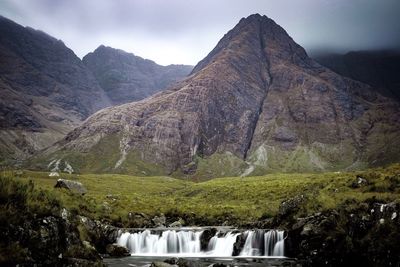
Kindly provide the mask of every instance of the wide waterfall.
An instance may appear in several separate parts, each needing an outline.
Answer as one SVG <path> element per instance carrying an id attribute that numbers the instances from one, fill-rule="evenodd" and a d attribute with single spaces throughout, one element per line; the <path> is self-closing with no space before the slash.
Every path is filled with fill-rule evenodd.
<path id="1" fill-rule="evenodd" d="M 166 256 L 189 257 L 230 257 L 234 256 L 241 257 L 284 257 L 284 231 L 276 230 L 254 230 L 242 231 L 238 230 L 218 231 L 208 240 L 202 237 L 204 230 L 200 229 L 162 230 L 156 229 L 152 230 L 148 229 L 146 230 L 139 230 L 136 232 L 121 232 L 117 240 L 117 244 L 123 246 L 127 247 L 133 256 Z M 202 248 L 202 242 L 207 245 Z"/>

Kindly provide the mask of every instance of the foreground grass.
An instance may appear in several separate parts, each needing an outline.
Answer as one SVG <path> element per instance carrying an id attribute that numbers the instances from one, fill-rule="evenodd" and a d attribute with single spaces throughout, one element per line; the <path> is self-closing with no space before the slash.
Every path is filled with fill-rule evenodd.
<path id="1" fill-rule="evenodd" d="M 260 218 L 266 218 L 275 216 L 282 201 L 297 195 L 305 195 L 308 200 L 302 211 L 305 215 L 315 212 L 336 208 L 343 203 L 350 200 L 354 200 L 358 202 L 374 197 L 381 201 L 387 202 L 399 199 L 400 195 L 400 164 L 396 164 L 389 167 L 358 172 L 303 174 L 271 174 L 263 176 L 239 178 L 235 177 L 219 178 L 199 183 L 166 177 L 136 177 L 127 175 L 107 174 L 89 174 L 73 175 L 63 174 L 59 177 L 50 177 L 44 172 L 18 171 L 3 171 L 0 176 L 11 176 L 26 183 L 32 180 L 36 187 L 46 190 L 55 192 L 61 204 L 73 212 L 94 218 L 108 220 L 118 225 L 129 226 L 129 213 L 142 213 L 153 216 L 161 213 L 184 217 L 191 213 L 205 223 L 210 222 L 224 222 L 224 221 L 245 223 L 254 221 Z M 54 189 L 57 178 L 62 178 L 79 181 L 88 189 L 88 193 L 84 196 L 73 195 L 65 190 Z M 356 182 L 358 174 L 368 180 L 368 184 L 359 188 L 352 188 L 352 183 Z"/>

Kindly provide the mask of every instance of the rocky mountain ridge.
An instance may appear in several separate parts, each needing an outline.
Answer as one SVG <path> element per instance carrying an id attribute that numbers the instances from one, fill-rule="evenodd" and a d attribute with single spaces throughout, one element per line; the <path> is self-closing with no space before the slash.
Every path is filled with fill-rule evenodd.
<path id="1" fill-rule="evenodd" d="M 52 37 L 43 32 L 19 25 L 3 17 L 0 17 L 0 88 L 1 98 L 0 102 L 1 152 L 1 160 L 8 159 L 22 159 L 33 152 L 48 146 L 61 138 L 80 123 L 85 118 L 96 111 L 109 105 L 109 101 L 103 90 L 98 85 L 91 72 L 87 70 L 80 60 L 63 42 Z"/>
<path id="2" fill-rule="evenodd" d="M 182 65 L 160 66 L 150 60 L 146 60 L 116 49 L 101 47 L 89 55 L 82 61 L 62 42 L 41 31 L 22 26 L 4 17 L 0 17 L 0 164 L 17 164 L 36 152 L 49 146 L 61 139 L 69 132 L 80 124 L 90 115 L 102 108 L 113 105 L 122 101 L 131 101 L 140 99 L 162 89 L 190 72 L 191 67 Z M 114 77 L 115 73 L 129 78 L 124 86 L 118 88 L 112 79 L 111 84 L 116 87 L 116 91 L 102 88 L 103 84 L 101 78 Z M 94 75 L 89 67 L 98 63 L 102 66 L 102 72 L 100 76 L 94 70 Z M 103 50 L 110 55 L 104 58 L 100 57 Z M 129 86 L 134 80 L 135 88 Z M 118 67 L 113 67 L 114 62 Z"/>
<path id="3" fill-rule="evenodd" d="M 171 84 L 182 79 L 190 73 L 192 66 L 184 65 L 174 65 L 162 66 L 157 64 L 153 61 L 139 57 L 133 54 L 117 49 L 100 45 L 94 52 L 90 53 L 83 58 L 83 62 L 92 72 L 107 95 L 111 100 L 113 105 L 136 101 L 143 99 L 166 88 Z"/>
<path id="4" fill-rule="evenodd" d="M 322 66 L 307 56 L 305 50 L 293 41 L 283 28 L 267 17 L 256 14 L 243 19 L 230 31 L 226 34 L 208 56 L 197 64 L 189 77 L 166 90 L 141 101 L 104 109 L 91 116 L 84 124 L 73 131 L 63 140 L 47 150 L 37 163 L 45 159 L 66 158 L 80 171 L 124 172 L 142 175 L 157 174 L 188 175 L 209 178 L 217 176 L 255 175 L 273 171 L 320 171 L 365 168 L 399 160 L 397 136 L 400 128 L 399 105 L 396 101 L 379 95 L 369 86 L 341 76 Z"/>

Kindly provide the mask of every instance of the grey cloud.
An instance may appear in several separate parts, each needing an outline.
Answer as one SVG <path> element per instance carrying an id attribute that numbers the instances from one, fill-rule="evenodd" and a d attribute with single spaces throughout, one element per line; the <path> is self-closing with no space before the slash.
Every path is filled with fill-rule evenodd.
<path id="1" fill-rule="evenodd" d="M 213 48 L 220 38 L 242 18 L 254 13 L 265 14 L 285 28 L 294 39 L 308 50 L 329 49 L 342 52 L 350 50 L 391 48 L 400 48 L 400 26 L 398 15 L 400 8 L 400 0 L 304 0 L 300 1 L 288 0 L 204 0 L 200 1 L 188 0 L 88 0 L 84 1 L 74 0 L 2 0 L 0 4 L 0 13 L 16 22 L 42 30 L 62 40 L 81 57 L 101 44 L 123 49 L 141 56 L 152 59 L 161 64 L 179 63 L 194 64 L 202 58 Z"/>

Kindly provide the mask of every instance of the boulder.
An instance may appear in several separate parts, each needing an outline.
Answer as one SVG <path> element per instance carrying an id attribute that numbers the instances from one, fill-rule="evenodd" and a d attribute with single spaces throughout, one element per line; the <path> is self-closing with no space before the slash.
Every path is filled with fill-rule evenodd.
<path id="1" fill-rule="evenodd" d="M 67 189 L 72 192 L 75 193 L 83 195 L 87 192 L 87 190 L 80 182 L 63 179 L 58 179 L 56 184 L 55 187 L 56 188 L 63 188 Z"/>
<path id="2" fill-rule="evenodd" d="M 106 247 L 106 251 L 110 256 L 115 257 L 123 257 L 130 256 L 130 252 L 129 251 L 126 247 L 120 246 L 116 244 L 108 244 Z"/>
<path id="3" fill-rule="evenodd" d="M 284 217 L 299 210 L 300 206 L 305 200 L 305 199 L 304 195 L 298 195 L 294 197 L 282 202 L 280 205 L 279 210 L 279 216 Z"/>
<path id="4" fill-rule="evenodd" d="M 166 218 L 164 214 L 159 215 L 161 216 L 155 216 L 152 220 L 152 224 L 153 222 L 154 227 L 165 227 L 166 223 Z"/>
<path id="5" fill-rule="evenodd" d="M 359 188 L 365 186 L 369 184 L 368 180 L 363 177 L 359 175 L 357 175 L 356 178 L 356 180 L 352 182 L 351 187 L 354 188 Z"/>

